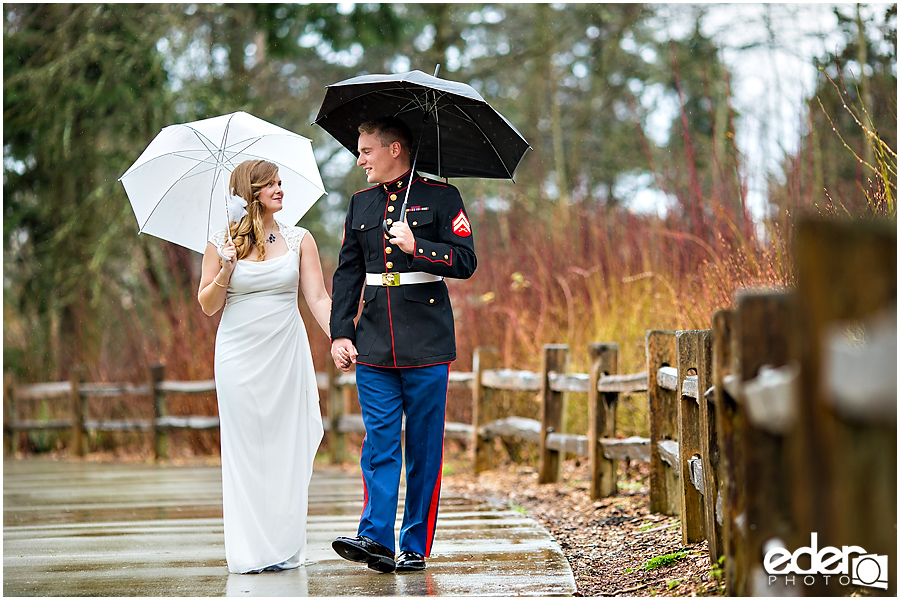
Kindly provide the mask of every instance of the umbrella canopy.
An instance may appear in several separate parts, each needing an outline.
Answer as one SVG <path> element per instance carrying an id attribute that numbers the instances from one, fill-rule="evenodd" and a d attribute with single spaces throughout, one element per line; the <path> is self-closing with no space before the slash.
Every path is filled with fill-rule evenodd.
<path id="1" fill-rule="evenodd" d="M 224 228 L 228 223 L 226 204 L 227 187 L 231 171 L 241 162 L 251 159 L 263 159 L 277 164 L 284 189 L 283 207 L 278 216 L 279 220 L 293 226 L 325 191 L 309 139 L 243 112 L 236 112 L 217 117 L 165 127 L 151 142 L 138 159 L 119 179 L 125 188 L 139 225 L 140 231 L 202 253 L 211 234 Z"/>
<path id="2" fill-rule="evenodd" d="M 421 170 L 442 177 L 475 177 L 512 179 L 516 168 L 529 145 L 515 127 L 485 101 L 471 86 L 442 79 L 417 70 L 405 73 L 387 75 L 377 74 L 360 76 L 329 85 L 315 122 L 356 155 L 359 133 L 357 127 L 366 120 L 386 116 L 395 116 L 406 122 L 418 142 L 416 163 Z"/>

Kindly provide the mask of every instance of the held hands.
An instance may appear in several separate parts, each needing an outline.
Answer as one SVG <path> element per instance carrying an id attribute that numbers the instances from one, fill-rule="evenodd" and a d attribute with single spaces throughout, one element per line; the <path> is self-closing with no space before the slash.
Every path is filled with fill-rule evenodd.
<path id="1" fill-rule="evenodd" d="M 333 359 L 337 368 L 344 372 L 348 372 L 352 364 L 356 362 L 356 358 L 358 353 L 355 347 L 349 338 L 338 338 L 333 341 L 331 351 Z"/>
<path id="2" fill-rule="evenodd" d="M 393 223 L 390 228 L 388 233 L 392 238 L 391 243 L 399 247 L 404 252 L 408 254 L 413 254 L 415 250 L 415 238 L 411 230 L 405 221 L 399 221 Z"/>

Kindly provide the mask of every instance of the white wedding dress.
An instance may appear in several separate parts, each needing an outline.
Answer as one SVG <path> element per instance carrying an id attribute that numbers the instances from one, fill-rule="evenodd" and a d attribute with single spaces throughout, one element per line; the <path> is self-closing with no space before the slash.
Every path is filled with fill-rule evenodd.
<path id="1" fill-rule="evenodd" d="M 314 458 L 323 433 L 315 373 L 305 327 L 298 309 L 300 242 L 307 230 L 278 223 L 279 229 L 289 248 L 287 254 L 260 262 L 238 261 L 228 285 L 224 310 L 218 329 L 215 350 L 215 378 L 220 424 L 225 549 L 228 568 L 231 573 L 257 572 L 264 569 L 295 568 L 305 561 L 308 490 Z M 224 229 L 209 239 L 220 251 L 225 242 Z"/>

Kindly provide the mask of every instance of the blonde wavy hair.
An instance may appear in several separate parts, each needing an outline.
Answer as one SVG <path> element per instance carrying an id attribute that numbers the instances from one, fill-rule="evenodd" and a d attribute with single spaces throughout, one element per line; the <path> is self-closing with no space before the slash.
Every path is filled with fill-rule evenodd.
<path id="1" fill-rule="evenodd" d="M 275 180 L 279 168 L 273 163 L 262 160 L 248 160 L 239 164 L 231 173 L 229 185 L 232 194 L 237 195 L 247 201 L 247 214 L 238 222 L 231 222 L 230 227 L 231 236 L 237 252 L 237 260 L 241 260 L 251 252 L 254 245 L 258 246 L 258 256 L 257 261 L 264 261 L 266 253 L 266 244 L 258 241 L 265 239 L 264 219 L 266 209 L 259 199 L 260 190 Z"/>

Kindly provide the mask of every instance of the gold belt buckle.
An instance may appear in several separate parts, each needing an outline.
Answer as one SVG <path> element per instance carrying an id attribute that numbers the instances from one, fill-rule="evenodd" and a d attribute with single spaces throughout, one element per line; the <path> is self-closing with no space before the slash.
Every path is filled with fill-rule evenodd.
<path id="1" fill-rule="evenodd" d="M 399 274 L 395 273 L 382 273 L 382 286 L 400 286 Z"/>

